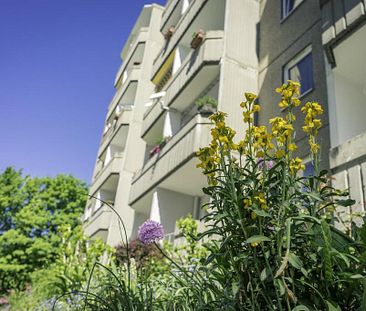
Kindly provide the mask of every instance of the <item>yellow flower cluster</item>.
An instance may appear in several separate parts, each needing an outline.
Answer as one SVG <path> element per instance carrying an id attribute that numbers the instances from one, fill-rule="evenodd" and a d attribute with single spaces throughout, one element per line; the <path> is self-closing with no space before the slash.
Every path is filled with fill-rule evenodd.
<path id="1" fill-rule="evenodd" d="M 209 119 L 215 123 L 215 127 L 211 131 L 212 140 L 210 146 L 215 149 L 220 148 L 224 155 L 228 154 L 230 150 L 237 149 L 237 146 L 233 143 L 233 139 L 236 133 L 235 131 L 226 125 L 225 120 L 226 114 L 222 112 L 218 112 L 210 116 Z"/>
<path id="2" fill-rule="evenodd" d="M 219 111 L 209 117 L 211 121 L 213 121 L 215 125 L 211 130 L 212 141 L 208 147 L 201 148 L 196 154 L 201 162 L 196 166 L 203 169 L 204 174 L 206 174 L 208 178 L 210 184 L 216 184 L 215 179 L 214 181 L 216 175 L 215 172 L 219 167 L 221 157 L 224 156 L 229 155 L 231 150 L 237 150 L 238 146 L 232 141 L 236 133 L 234 130 L 227 126 L 226 127 L 225 118 L 227 114 Z"/>
<path id="3" fill-rule="evenodd" d="M 293 159 L 291 159 L 290 164 L 290 170 L 293 175 L 295 175 L 298 171 L 303 170 L 305 170 L 305 166 L 306 165 L 302 164 L 302 159 L 301 159 L 297 157 Z"/>
<path id="4" fill-rule="evenodd" d="M 244 123 L 250 123 L 254 121 L 253 116 L 253 114 L 260 111 L 260 105 L 256 104 L 254 104 L 254 102 L 257 97 L 255 94 L 249 93 L 245 93 L 245 95 L 246 101 L 242 102 L 241 102 L 240 106 L 245 109 L 244 110 L 243 115 L 243 119 Z"/>
<path id="5" fill-rule="evenodd" d="M 297 82 L 293 82 L 295 81 L 288 80 L 288 84 L 283 84 L 280 88 L 276 88 L 276 92 L 281 94 L 281 100 L 279 103 L 279 107 L 284 108 L 286 108 L 290 106 L 295 107 L 299 106 L 302 102 L 296 97 L 300 95 L 300 84 Z"/>
<path id="6" fill-rule="evenodd" d="M 253 203 L 264 210 L 268 210 L 267 200 L 265 198 L 265 194 L 261 192 L 256 196 L 253 197 L 253 202 L 251 198 L 247 198 L 243 200 L 244 206 L 244 208 L 247 208 L 253 205 Z M 253 211 L 251 213 L 251 217 L 254 221 L 257 217 L 257 214 Z"/>
<path id="7" fill-rule="evenodd" d="M 267 131 L 267 127 L 266 126 L 262 126 L 256 127 L 256 126 L 252 128 L 253 140 L 253 148 L 256 153 L 256 157 L 264 157 L 267 153 L 270 150 L 274 148 L 274 144 L 272 142 L 272 135 Z"/>
<path id="8" fill-rule="evenodd" d="M 320 147 L 319 144 L 316 143 L 315 139 L 322 124 L 320 119 L 315 117 L 322 115 L 323 113 L 323 109 L 319 103 L 315 102 L 307 102 L 301 109 L 301 111 L 305 114 L 305 118 L 304 122 L 305 124 L 303 127 L 303 131 L 309 135 L 309 142 L 310 148 L 313 154 L 317 153 Z"/>
<path id="9" fill-rule="evenodd" d="M 285 146 L 286 147 L 287 146 L 289 151 L 292 151 L 296 150 L 296 145 L 292 142 L 292 138 L 294 130 L 293 125 L 286 120 L 281 117 L 277 117 L 269 120 L 269 122 L 272 126 L 272 134 L 276 139 L 277 143 L 279 147 Z M 286 151 L 284 149 L 278 148 L 275 153 L 276 158 L 280 158 L 284 156 Z"/>

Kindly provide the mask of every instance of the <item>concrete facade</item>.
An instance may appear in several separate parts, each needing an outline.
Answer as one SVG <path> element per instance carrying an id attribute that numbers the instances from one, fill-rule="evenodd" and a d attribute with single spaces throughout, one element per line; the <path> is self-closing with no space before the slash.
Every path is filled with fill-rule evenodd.
<path id="1" fill-rule="evenodd" d="M 228 122 L 239 134 L 245 132 L 239 106 L 245 91 L 257 93 L 263 108 L 258 117 L 258 123 L 265 125 L 270 117 L 286 113 L 278 108 L 279 97 L 273 90 L 280 85 L 293 67 L 306 56 L 311 60 L 311 85 L 301 97 L 303 101 L 319 101 L 324 106 L 323 126 L 320 131 L 321 149 L 321 167 L 330 169 L 334 175 L 334 185 L 341 187 L 351 187 L 351 193 L 358 203 L 353 208 L 361 213 L 365 210 L 366 150 L 359 144 L 365 145 L 366 121 L 366 71 L 364 57 L 366 50 L 365 0 L 335 0 L 323 1 L 301 0 L 168 0 L 164 8 L 157 5 L 145 6 L 121 54 L 123 62 L 117 73 L 115 81 L 116 93 L 108 108 L 105 131 L 102 138 L 90 194 L 112 204 L 124 221 L 129 239 L 135 238 L 140 224 L 147 219 L 155 219 L 163 224 L 169 237 L 174 237 L 176 220 L 190 212 L 197 220 L 202 216 L 201 205 L 207 201 L 201 190 L 206 184 L 205 178 L 196 167 L 197 161 L 193 156 L 199 148 L 208 144 L 211 125 L 206 115 L 198 111 L 195 102 L 204 96 L 210 96 L 218 101 L 218 109 L 229 113 Z M 90 199 L 85 210 L 85 233 L 93 237 L 98 236 L 113 246 L 121 241 L 118 218 L 96 199 Z M 299 156 L 308 158 L 306 140 L 299 126 L 296 137 Z M 203 31 L 198 47 L 191 48 L 192 36 Z M 353 59 L 347 56 L 356 48 L 358 52 Z M 347 98 L 353 102 L 352 109 L 347 109 Z"/>

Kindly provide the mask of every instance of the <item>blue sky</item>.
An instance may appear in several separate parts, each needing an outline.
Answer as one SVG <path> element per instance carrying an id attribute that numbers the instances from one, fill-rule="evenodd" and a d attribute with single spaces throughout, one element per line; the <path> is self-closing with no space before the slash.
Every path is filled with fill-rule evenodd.
<path id="1" fill-rule="evenodd" d="M 86 181 L 90 182 L 107 107 L 114 93 L 113 82 L 115 74 L 121 62 L 119 55 L 125 41 L 143 5 L 152 2 L 144 0 L 0 0 L 0 172 L 9 165 L 33 176 L 53 176 L 60 173 L 71 174 Z M 166 0 L 153 1 L 164 5 Z"/>

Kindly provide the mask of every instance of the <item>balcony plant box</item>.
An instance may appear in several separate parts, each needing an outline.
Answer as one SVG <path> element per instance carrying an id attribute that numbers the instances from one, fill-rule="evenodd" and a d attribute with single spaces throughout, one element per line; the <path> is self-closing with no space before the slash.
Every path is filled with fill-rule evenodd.
<path id="1" fill-rule="evenodd" d="M 175 27 L 174 26 L 170 26 L 167 30 L 164 35 L 165 40 L 170 40 L 170 39 L 172 36 L 175 30 Z"/>
<path id="2" fill-rule="evenodd" d="M 168 136 L 162 139 L 150 150 L 149 154 L 149 158 L 151 158 L 156 154 L 160 153 L 161 150 L 171 138 L 172 137 Z"/>
<path id="3" fill-rule="evenodd" d="M 191 44 L 191 48 L 193 49 L 197 49 L 198 47 L 202 42 L 204 38 L 205 34 L 206 33 L 202 30 L 197 31 L 199 32 L 193 33 Z"/>
<path id="4" fill-rule="evenodd" d="M 216 99 L 212 97 L 208 96 L 203 96 L 195 102 L 197 109 L 198 110 L 200 114 L 209 115 L 210 115 L 216 112 L 217 110 L 218 103 Z"/>

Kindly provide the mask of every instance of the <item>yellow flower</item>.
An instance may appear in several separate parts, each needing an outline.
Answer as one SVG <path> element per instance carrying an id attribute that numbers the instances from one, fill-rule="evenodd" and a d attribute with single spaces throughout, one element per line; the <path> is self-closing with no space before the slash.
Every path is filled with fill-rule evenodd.
<path id="1" fill-rule="evenodd" d="M 277 151 L 276 149 L 275 156 L 275 157 L 279 159 L 280 158 L 281 158 L 285 155 L 285 151 L 282 149 L 278 149 Z"/>
<path id="2" fill-rule="evenodd" d="M 251 243 L 251 246 L 254 248 L 258 246 L 260 244 L 256 242 L 252 242 L 254 243 Z"/>
<path id="3" fill-rule="evenodd" d="M 255 112 L 259 112 L 261 108 L 260 109 L 260 105 L 256 104 L 254 106 L 253 104 L 252 112 L 254 113 Z"/>
<path id="4" fill-rule="evenodd" d="M 257 218 L 257 214 L 255 212 L 251 212 L 251 216 L 252 220 L 255 220 Z"/>
<path id="5" fill-rule="evenodd" d="M 288 101 L 284 100 L 281 100 L 279 103 L 279 107 L 281 108 L 285 108 L 289 106 L 289 105 Z"/>
<path id="6" fill-rule="evenodd" d="M 290 144 L 289 144 L 288 148 L 290 151 L 294 151 L 298 149 L 297 148 L 296 144 L 292 143 Z"/>
<path id="7" fill-rule="evenodd" d="M 258 96 L 252 93 L 247 92 L 246 94 L 245 92 L 245 97 L 247 101 L 251 101 L 250 102 L 255 100 L 257 97 Z"/>
<path id="8" fill-rule="evenodd" d="M 243 201 L 245 209 L 246 208 L 252 205 L 252 200 L 250 199 L 244 199 Z"/>
<path id="9" fill-rule="evenodd" d="M 303 170 L 305 169 L 305 165 L 302 164 L 302 159 L 301 159 L 297 157 L 290 161 L 290 170 L 292 174 L 296 174 L 299 170 Z"/>

